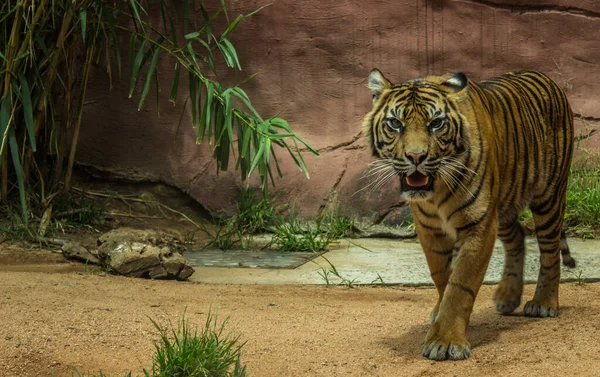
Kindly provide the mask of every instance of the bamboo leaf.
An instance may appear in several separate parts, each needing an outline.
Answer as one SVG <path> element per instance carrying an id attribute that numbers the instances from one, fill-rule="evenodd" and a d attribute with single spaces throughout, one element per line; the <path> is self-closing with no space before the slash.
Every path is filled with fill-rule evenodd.
<path id="1" fill-rule="evenodd" d="M 10 123 L 11 103 L 11 98 L 9 94 L 7 94 L 0 105 L 0 156 L 4 156 L 4 149 L 6 145 L 8 138 L 8 131 L 10 126 L 9 121 Z M 0 157 L 0 166 L 3 160 Z"/>
<path id="2" fill-rule="evenodd" d="M 226 47 L 219 43 L 216 43 L 217 46 L 224 58 L 228 67 L 233 68 L 234 66 L 234 64 L 233 59 L 230 53 Z"/>
<path id="3" fill-rule="evenodd" d="M 31 92 L 27 81 L 22 71 L 19 76 L 21 87 L 21 98 L 23 106 L 26 127 L 30 141 L 31 149 L 32 147 L 33 152 L 36 152 L 36 143 L 34 127 L 33 112 L 33 107 L 31 99 Z"/>
<path id="4" fill-rule="evenodd" d="M 238 86 L 243 84 L 249 81 L 255 77 L 259 73 L 254 73 L 244 78 L 238 85 Z"/>
<path id="5" fill-rule="evenodd" d="M 145 31 L 143 22 L 140 15 L 140 9 L 145 12 L 145 11 L 141 6 L 138 1 L 134 0 L 130 0 L 131 8 L 132 9 L 135 16 L 134 20 L 134 24 L 136 24 L 136 29 L 138 23 L 144 35 Z"/>
<path id="6" fill-rule="evenodd" d="M 189 94 L 191 98 L 192 125 L 192 127 L 196 127 L 199 123 L 197 106 L 197 101 L 196 99 L 198 90 L 197 89 L 197 85 L 198 83 L 195 75 L 190 71 L 188 80 L 189 88 Z"/>
<path id="7" fill-rule="evenodd" d="M 205 47 L 207 51 L 209 64 L 212 72 L 216 72 L 216 67 L 214 57 L 212 52 L 212 48 L 208 43 L 198 38 L 194 39 Z"/>
<path id="8" fill-rule="evenodd" d="M 19 149 L 14 127 L 9 128 L 9 140 L 11 155 L 13 161 L 13 165 L 17 179 L 18 184 L 18 188 L 20 197 L 23 220 L 26 226 L 28 225 L 27 204 L 25 194 L 25 185 L 23 177 L 23 172 L 21 166 L 19 154 Z"/>
<path id="9" fill-rule="evenodd" d="M 189 97 L 187 97 L 184 102 L 180 116 L 176 132 L 176 136 L 178 136 L 180 128 L 185 112 L 186 105 L 188 101 Z"/>
<path id="10" fill-rule="evenodd" d="M 146 40 L 143 40 L 140 47 L 135 59 L 132 64 L 132 70 L 130 84 L 129 98 L 132 97 L 135 86 L 136 80 L 137 82 L 137 77 L 142 67 L 143 57 L 144 57 Z"/>
<path id="11" fill-rule="evenodd" d="M 206 85 L 207 94 L 203 113 L 203 118 L 200 125 L 201 129 L 202 136 L 199 141 L 202 142 L 203 136 L 205 131 L 211 127 L 211 109 L 213 100 L 214 90 L 213 83 L 207 80 Z"/>
<path id="12" fill-rule="evenodd" d="M 272 148 L 271 150 L 271 154 L 272 158 L 275 163 L 277 171 L 277 173 L 279 178 L 283 178 L 283 174 L 280 168 L 280 166 L 278 162 L 277 157 L 274 150 Z M 272 184 L 275 185 L 275 183 L 272 179 Z"/>
<path id="13" fill-rule="evenodd" d="M 249 138 L 247 141 L 245 135 L 247 128 L 243 126 L 243 122 L 238 118 L 236 123 L 237 125 L 236 129 L 238 152 L 238 156 L 235 167 L 236 171 L 240 167 L 241 175 L 241 179 L 243 182 L 246 178 L 245 173 L 246 175 L 248 160 L 244 153 L 247 148 L 245 144 L 249 142 Z"/>
<path id="14" fill-rule="evenodd" d="M 223 38 L 223 42 L 229 51 L 232 61 L 232 67 L 237 67 L 239 71 L 240 69 L 241 71 L 241 66 L 238 59 L 236 51 L 234 47 L 229 40 Z"/>
<path id="15" fill-rule="evenodd" d="M 194 63 L 196 67 L 199 67 L 198 60 L 197 62 L 196 55 L 197 55 L 194 49 L 193 48 L 191 41 L 188 41 L 187 45 L 186 43 L 186 47 L 188 51 L 190 56 L 191 56 Z"/>
<path id="16" fill-rule="evenodd" d="M 228 13 L 226 7 L 225 0 L 220 0 L 221 2 L 222 8 L 226 18 L 228 24 L 230 22 L 229 19 Z"/>
<path id="17" fill-rule="evenodd" d="M 246 15 L 245 14 L 245 18 L 247 18 L 259 12 L 263 9 L 271 5 L 271 3 L 264 5 L 255 10 L 251 12 Z"/>
<path id="18" fill-rule="evenodd" d="M 86 43 L 86 39 L 87 21 L 87 10 L 84 6 L 80 11 L 80 17 L 81 27 L 82 39 L 84 44 Z"/>
<path id="19" fill-rule="evenodd" d="M 255 155 L 251 166 L 248 172 L 248 176 L 250 176 L 257 166 L 262 158 L 262 155 L 265 149 L 265 146 L 267 139 L 261 139 L 260 142 L 258 150 Z"/>
<path id="20" fill-rule="evenodd" d="M 238 87 L 234 87 L 233 89 L 232 87 L 233 94 L 237 97 L 242 100 L 242 101 L 246 106 L 252 112 L 255 117 L 261 121 L 262 121 L 262 119 L 258 113 L 254 108 L 251 103 L 247 95 L 244 90 Z"/>
<path id="21" fill-rule="evenodd" d="M 250 142 L 252 134 L 252 129 L 249 127 L 243 127 L 243 141 L 242 148 L 240 152 L 240 158 L 247 158 L 249 161 Z"/>
<path id="22" fill-rule="evenodd" d="M 244 19 L 244 16 L 240 15 L 231 23 L 230 23 L 226 30 L 223 33 L 221 37 L 221 41 L 222 40 L 228 36 L 236 27 L 240 21 Z"/>
<path id="23" fill-rule="evenodd" d="M 145 84 L 142 93 L 140 101 L 138 107 L 138 111 L 140 111 L 146 98 L 148 94 L 151 82 L 152 77 L 155 72 L 157 64 L 160 54 L 162 50 L 159 48 L 155 48 L 155 49 L 151 63 L 147 73 Z"/>
<path id="24" fill-rule="evenodd" d="M 196 31 L 196 32 L 189 33 L 183 36 L 188 40 L 198 38 L 200 36 L 200 32 Z"/>

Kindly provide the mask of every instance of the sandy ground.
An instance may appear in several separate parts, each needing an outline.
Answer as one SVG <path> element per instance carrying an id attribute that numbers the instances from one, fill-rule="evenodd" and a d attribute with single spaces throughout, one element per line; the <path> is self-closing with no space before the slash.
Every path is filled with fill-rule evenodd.
<path id="1" fill-rule="evenodd" d="M 0 376 L 72 376 L 71 364 L 86 373 L 96 373 L 101 369 L 109 376 L 122 376 L 132 369 L 136 375 L 151 364 L 153 341 L 157 336 L 149 317 L 164 325 L 177 321 L 187 307 L 187 318 L 192 323 L 202 325 L 211 306 L 218 309 L 219 319 L 230 318 L 229 329 L 247 343 L 243 349 L 243 359 L 252 377 L 284 376 L 493 376 L 559 376 L 600 376 L 600 284 L 563 284 L 561 288 L 561 313 L 557 319 L 530 319 L 520 315 L 502 316 L 495 313 L 490 302 L 494 286 L 484 286 L 477 300 L 469 331 L 474 354 L 469 360 L 457 362 L 433 362 L 420 357 L 420 346 L 427 329 L 427 319 L 436 299 L 436 292 L 431 288 L 294 286 L 218 285 L 133 279 L 85 271 L 81 265 L 65 263 L 57 256 L 29 252 L 18 259 L 0 259 Z M 532 295 L 534 286 L 528 284 L 525 291 L 526 298 Z"/>

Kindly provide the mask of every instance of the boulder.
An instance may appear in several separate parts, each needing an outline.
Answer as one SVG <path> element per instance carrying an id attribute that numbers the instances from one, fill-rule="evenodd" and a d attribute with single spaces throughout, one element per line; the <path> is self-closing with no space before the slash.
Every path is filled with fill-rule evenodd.
<path id="1" fill-rule="evenodd" d="M 184 280 L 190 277 L 194 272 L 193 266 L 176 250 L 177 238 L 165 232 L 150 230 L 139 230 L 128 228 L 119 228 L 106 233 L 99 237 L 98 241 L 99 245 L 98 254 L 106 266 L 116 273 L 127 276 L 157 279 L 171 279 Z"/>

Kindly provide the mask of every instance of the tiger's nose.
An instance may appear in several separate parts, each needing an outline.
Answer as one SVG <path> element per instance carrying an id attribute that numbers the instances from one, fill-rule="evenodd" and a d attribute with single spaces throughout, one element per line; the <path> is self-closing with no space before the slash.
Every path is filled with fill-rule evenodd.
<path id="1" fill-rule="evenodd" d="M 426 152 L 421 151 L 419 152 L 410 152 L 406 153 L 407 158 L 408 158 L 413 164 L 418 165 L 425 159 L 427 155 Z"/>

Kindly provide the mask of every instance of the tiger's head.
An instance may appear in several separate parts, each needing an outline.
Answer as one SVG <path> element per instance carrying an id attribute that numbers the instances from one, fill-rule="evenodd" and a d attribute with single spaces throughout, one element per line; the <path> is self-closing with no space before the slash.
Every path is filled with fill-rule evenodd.
<path id="1" fill-rule="evenodd" d="M 433 76 L 412 80 L 396 85 L 387 80 L 379 70 L 374 69 L 369 76 L 368 87 L 373 95 L 373 109 L 364 117 L 363 132 L 375 156 L 380 158 L 374 164 L 373 169 L 379 180 L 398 175 L 400 179 L 401 194 L 407 200 L 422 200 L 431 198 L 440 189 L 442 184 L 449 185 L 457 177 L 453 172 L 460 163 L 458 159 L 466 151 L 465 128 L 466 117 L 459 112 L 459 104 L 467 98 L 468 80 L 465 74 L 459 73 L 442 76 Z"/>

